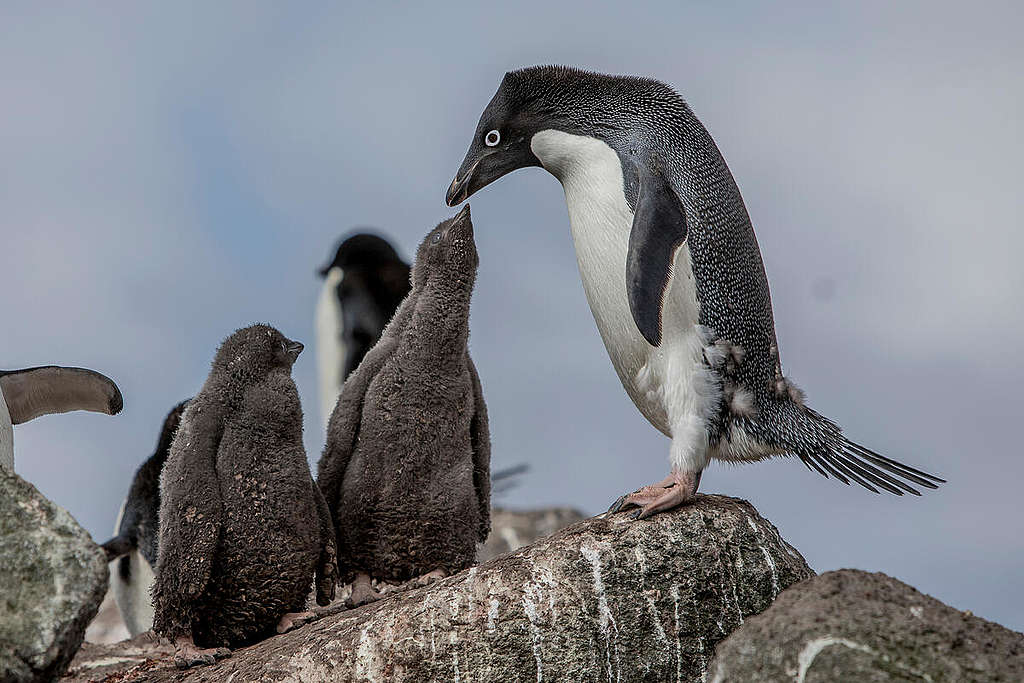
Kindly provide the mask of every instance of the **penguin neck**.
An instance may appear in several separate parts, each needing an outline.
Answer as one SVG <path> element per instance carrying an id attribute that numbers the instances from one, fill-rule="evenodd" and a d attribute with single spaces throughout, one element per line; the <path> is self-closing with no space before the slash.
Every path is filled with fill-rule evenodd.
<path id="1" fill-rule="evenodd" d="M 417 332 L 412 336 L 413 345 L 432 354 L 443 354 L 448 351 L 465 350 L 468 340 L 468 324 L 472 283 L 457 282 L 447 278 L 433 278 L 426 283 L 423 291 L 418 295 L 410 326 Z"/>
<path id="2" fill-rule="evenodd" d="M 3 395 L 2 390 L 0 390 L 0 467 L 13 473 L 14 469 L 13 434 L 13 425 L 10 417 L 9 410 Z"/>

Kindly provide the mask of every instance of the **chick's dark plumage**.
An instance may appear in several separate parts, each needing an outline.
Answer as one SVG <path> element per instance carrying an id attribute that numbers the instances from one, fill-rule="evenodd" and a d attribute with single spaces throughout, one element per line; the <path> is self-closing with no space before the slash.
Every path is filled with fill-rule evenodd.
<path id="1" fill-rule="evenodd" d="M 310 474 L 302 442 L 302 413 L 299 397 L 289 370 L 302 347 L 267 325 L 256 325 L 237 331 L 220 346 L 207 382 L 185 411 L 161 479 L 160 538 L 157 578 L 154 590 L 154 631 L 172 638 L 189 635 L 202 647 L 236 646 L 270 634 L 283 614 L 303 610 L 307 593 L 316 573 L 318 603 L 327 604 L 333 596 L 336 567 L 333 532 L 323 499 Z"/>
<path id="2" fill-rule="evenodd" d="M 403 581 L 438 570 L 449 574 L 474 564 L 476 543 L 484 540 L 490 528 L 489 429 L 479 378 L 467 349 L 469 307 L 478 261 L 468 210 L 434 228 L 420 245 L 412 272 L 413 288 L 376 344 L 345 384 L 329 425 L 328 441 L 319 464 L 318 481 L 331 510 L 337 533 L 341 576 L 347 580 L 359 573 L 390 581 Z"/>

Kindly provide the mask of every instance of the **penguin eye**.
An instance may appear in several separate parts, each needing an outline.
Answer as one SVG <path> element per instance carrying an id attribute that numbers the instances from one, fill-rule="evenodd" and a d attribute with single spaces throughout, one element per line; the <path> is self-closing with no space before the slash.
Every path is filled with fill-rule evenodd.
<path id="1" fill-rule="evenodd" d="M 440 242 L 442 237 L 442 232 L 438 232 L 433 235 L 431 242 L 434 244 L 436 244 Z"/>
<path id="2" fill-rule="evenodd" d="M 487 146 L 493 147 L 499 144 L 501 136 L 498 130 L 490 130 L 485 136 L 484 141 Z"/>

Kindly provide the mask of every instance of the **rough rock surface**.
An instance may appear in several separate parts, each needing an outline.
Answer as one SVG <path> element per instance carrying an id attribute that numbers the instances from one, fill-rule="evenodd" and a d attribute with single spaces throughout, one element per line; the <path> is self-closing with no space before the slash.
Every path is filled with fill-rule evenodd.
<path id="1" fill-rule="evenodd" d="M 696 503 L 637 523 L 626 514 L 583 521 L 529 546 L 418 590 L 395 594 L 368 606 L 344 612 L 236 652 L 229 659 L 181 674 L 173 669 L 167 653 L 156 648 L 133 656 L 150 660 L 119 670 L 111 680 L 194 681 L 252 680 L 271 681 L 700 681 L 715 644 L 748 617 L 767 608 L 782 589 L 813 574 L 801 556 L 745 501 L 719 496 L 698 495 Z M 75 680 L 89 680 L 100 668 L 86 656 L 74 661 Z M 107 646 L 100 659 L 118 658 L 116 646 Z"/>
<path id="2" fill-rule="evenodd" d="M 478 553 L 478 559 L 481 563 L 531 544 L 585 518 L 581 512 L 572 508 L 560 507 L 553 507 L 530 510 L 515 510 L 500 508 L 493 508 L 491 514 L 492 530 L 486 542 Z"/>
<path id="3" fill-rule="evenodd" d="M 52 680 L 60 676 L 81 644 L 87 625 L 96 613 L 106 590 L 108 576 L 104 553 L 68 512 L 48 500 L 33 486 L 14 473 L 0 468 L 0 571 L 4 580 L 0 583 L 0 681 Z"/>
<path id="4" fill-rule="evenodd" d="M 885 574 L 847 569 L 824 574 L 784 591 L 770 609 L 746 622 L 718 646 L 707 680 L 713 683 L 740 683 L 758 681 L 813 683 L 837 681 L 880 682 L 1024 682 L 1024 635 L 948 606 Z"/>

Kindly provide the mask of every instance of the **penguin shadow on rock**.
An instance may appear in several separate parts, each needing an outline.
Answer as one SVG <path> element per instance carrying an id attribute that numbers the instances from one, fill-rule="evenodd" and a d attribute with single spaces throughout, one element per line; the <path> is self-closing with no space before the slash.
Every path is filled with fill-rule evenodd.
<path id="1" fill-rule="evenodd" d="M 318 465 L 318 482 L 331 513 L 337 537 L 340 579 L 353 585 L 349 604 L 357 606 L 380 598 L 371 581 L 415 587 L 474 565 L 477 544 L 485 541 L 490 527 L 490 443 L 487 413 L 479 378 L 467 349 L 470 302 L 479 263 L 468 205 L 456 216 L 437 225 L 419 245 L 411 275 L 412 289 L 375 345 L 344 384 L 329 423 L 326 445 Z"/>
<path id="2" fill-rule="evenodd" d="M 335 539 L 327 506 L 310 473 L 302 441 L 302 408 L 290 369 L 304 347 L 268 325 L 257 324 L 234 332 L 219 346 L 206 382 L 185 408 L 160 477 L 159 536 L 156 578 L 153 586 L 154 632 L 174 642 L 178 667 L 210 663 L 237 647 L 289 629 L 317 616 L 306 608 L 307 593 L 315 578 L 316 602 L 325 606 L 333 599 L 337 575 Z"/>
<path id="3" fill-rule="evenodd" d="M 13 427 L 44 415 L 81 410 L 116 415 L 123 409 L 122 394 L 113 380 L 95 371 L 76 367 L 45 366 L 16 370 L 0 371 L 0 466 L 14 472 L 14 460 Z"/>
<path id="4" fill-rule="evenodd" d="M 125 500 L 122 504 L 114 529 L 115 536 L 102 545 L 109 561 L 117 561 L 110 574 L 110 586 L 119 611 L 132 638 L 152 628 L 153 609 L 150 595 L 158 559 L 160 490 L 160 474 L 169 455 L 174 436 L 189 400 L 185 400 L 174 406 L 164 419 L 154 453 L 140 465 L 134 475 Z"/>

